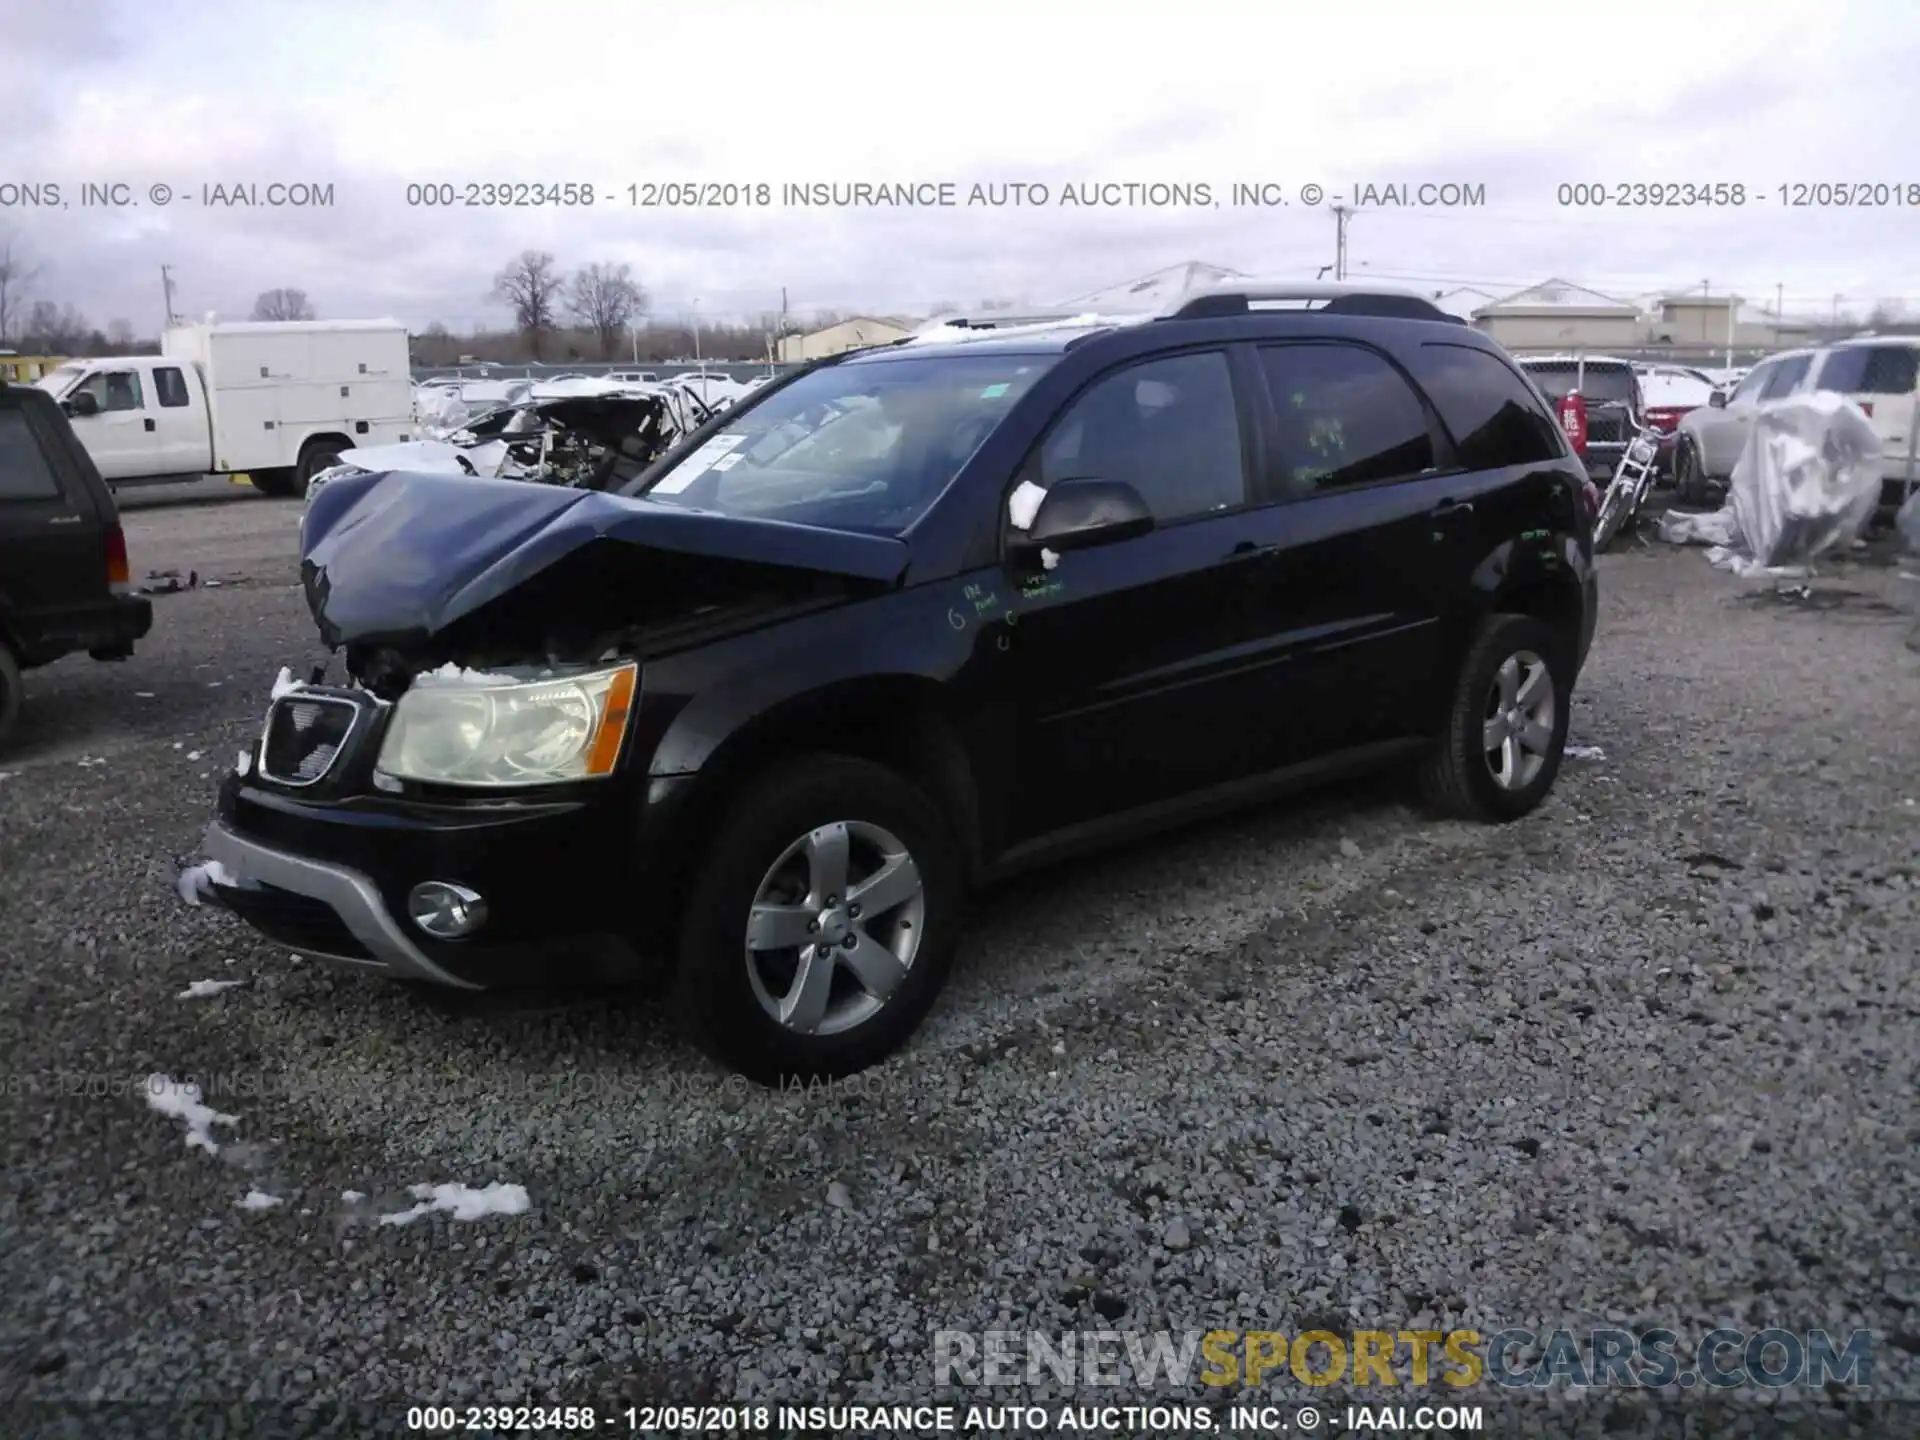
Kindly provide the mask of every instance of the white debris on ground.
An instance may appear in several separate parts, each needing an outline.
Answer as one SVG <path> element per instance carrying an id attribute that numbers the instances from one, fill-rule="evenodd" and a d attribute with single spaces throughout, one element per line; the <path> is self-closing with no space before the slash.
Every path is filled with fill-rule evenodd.
<path id="1" fill-rule="evenodd" d="M 202 758 L 203 752 L 198 750 L 187 752 L 186 757 L 190 761 L 196 761 Z"/>
<path id="2" fill-rule="evenodd" d="M 189 987 L 177 995 L 177 999 L 190 999 L 201 998 L 217 995 L 226 989 L 244 985 L 243 981 L 199 980 L 191 983 Z"/>
<path id="3" fill-rule="evenodd" d="M 238 1116 L 217 1112 L 202 1103 L 199 1086 L 176 1081 L 163 1074 L 156 1073 L 149 1076 L 145 1086 L 147 1104 L 155 1111 L 185 1121 L 187 1128 L 185 1140 L 189 1147 L 202 1148 L 210 1154 L 218 1154 L 220 1144 L 212 1138 L 212 1129 L 216 1124 L 231 1127 L 238 1124 Z"/>
<path id="4" fill-rule="evenodd" d="M 514 677 L 469 669 L 448 663 L 435 670 L 422 673 L 415 677 L 414 684 L 498 686 L 518 684 Z"/>
<path id="5" fill-rule="evenodd" d="M 1043 548 L 1041 554 L 1043 568 L 1050 571 L 1056 568 L 1060 560 L 1060 556 L 1055 552 L 1049 549 Z"/>
<path id="6" fill-rule="evenodd" d="M 515 1215 L 526 1212 L 530 1207 L 528 1192 L 521 1185 L 493 1182 L 480 1190 L 456 1183 L 412 1185 L 409 1192 L 420 1202 L 408 1210 L 380 1216 L 379 1223 L 383 1225 L 403 1225 L 435 1211 L 446 1211 L 457 1221 L 473 1221 L 492 1214 Z"/>
<path id="7" fill-rule="evenodd" d="M 81 768 L 92 768 L 103 766 L 107 763 L 106 757 L 82 755 L 77 762 Z"/>
<path id="8" fill-rule="evenodd" d="M 187 868 L 181 872 L 176 883 L 177 892 L 182 900 L 191 906 L 200 907 L 202 889 L 209 884 L 233 886 L 238 885 L 238 878 L 218 861 L 208 861 Z"/>
<path id="9" fill-rule="evenodd" d="M 343 1202 L 353 1204 L 363 1201 L 366 1197 L 365 1192 L 349 1189 L 342 1192 L 340 1197 Z"/>
<path id="10" fill-rule="evenodd" d="M 1577 745 L 1569 744 L 1564 746 L 1563 753 L 1566 758 L 1584 760 L 1605 760 L 1605 753 L 1603 748 L 1595 745 Z"/>
<path id="11" fill-rule="evenodd" d="M 284 1204 L 283 1199 L 252 1188 L 237 1204 L 238 1208 L 251 1211 L 265 1210 Z"/>
<path id="12" fill-rule="evenodd" d="M 1022 481 L 1009 498 L 1008 509 L 1010 523 L 1017 529 L 1025 530 L 1030 528 L 1047 493 L 1043 488 L 1031 481 Z"/>
<path id="13" fill-rule="evenodd" d="M 273 683 L 270 694 L 270 700 L 277 700 L 299 687 L 299 682 L 295 678 L 290 668 L 282 666 Z"/>
<path id="14" fill-rule="evenodd" d="M 242 777 L 248 776 L 251 768 L 252 754 L 247 750 L 242 750 L 237 753 L 235 765 L 236 773 Z"/>

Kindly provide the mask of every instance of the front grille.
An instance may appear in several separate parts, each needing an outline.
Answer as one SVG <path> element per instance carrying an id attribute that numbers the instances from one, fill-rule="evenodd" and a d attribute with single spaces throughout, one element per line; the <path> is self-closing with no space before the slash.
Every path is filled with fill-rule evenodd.
<path id="1" fill-rule="evenodd" d="M 267 723 L 260 770 L 270 781 L 299 786 L 310 785 L 323 778 L 338 757 L 361 712 L 348 700 L 298 693 L 275 701 Z"/>
<path id="2" fill-rule="evenodd" d="M 371 960 L 375 958 L 345 924 L 338 914 L 323 901 L 268 885 L 251 882 L 243 886 L 220 887 L 220 902 L 262 934 L 296 951 L 353 960 Z"/>

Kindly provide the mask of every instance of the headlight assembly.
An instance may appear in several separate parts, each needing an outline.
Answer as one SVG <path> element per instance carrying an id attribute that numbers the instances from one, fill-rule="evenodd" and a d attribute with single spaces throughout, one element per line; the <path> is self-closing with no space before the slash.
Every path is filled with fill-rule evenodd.
<path id="1" fill-rule="evenodd" d="M 637 666 L 630 662 L 606 669 L 525 679 L 448 670 L 420 676 L 398 701 L 381 748 L 377 770 L 393 778 L 452 785 L 484 787 L 523 786 L 604 777 L 614 772 L 637 692 Z"/>

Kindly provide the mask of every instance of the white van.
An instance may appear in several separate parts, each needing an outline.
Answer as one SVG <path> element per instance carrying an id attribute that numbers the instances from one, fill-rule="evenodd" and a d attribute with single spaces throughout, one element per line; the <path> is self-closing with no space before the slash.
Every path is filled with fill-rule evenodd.
<path id="1" fill-rule="evenodd" d="M 1824 351 L 1813 384 L 1815 389 L 1843 394 L 1865 411 L 1881 438 L 1883 450 L 1882 505 L 1898 505 L 1920 485 L 1920 406 L 1915 403 L 1920 389 L 1920 337 L 1864 336 L 1839 342 Z"/>

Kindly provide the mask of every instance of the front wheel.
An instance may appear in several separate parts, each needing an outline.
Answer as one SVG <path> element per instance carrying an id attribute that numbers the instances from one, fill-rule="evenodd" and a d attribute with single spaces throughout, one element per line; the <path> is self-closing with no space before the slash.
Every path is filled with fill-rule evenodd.
<path id="1" fill-rule="evenodd" d="M 1532 811 L 1548 793 L 1560 767 L 1570 715 L 1573 645 L 1540 620 L 1525 615 L 1499 614 L 1485 620 L 1460 670 L 1445 725 L 1421 771 L 1421 788 L 1430 805 L 1448 816 L 1499 823 L 1516 819 Z"/>
<path id="2" fill-rule="evenodd" d="M 956 944 L 964 883 L 957 848 L 940 810 L 912 783 L 884 766 L 846 757 L 820 756 L 789 762 L 749 788 L 721 823 L 705 865 L 692 887 L 681 929 L 676 986 L 680 1009 L 697 1044 L 717 1061 L 765 1084 L 845 1077 L 890 1056 L 915 1032 L 943 987 Z"/>
<path id="3" fill-rule="evenodd" d="M 1706 503 L 1705 482 L 1696 448 L 1691 441 L 1683 440 L 1676 444 L 1674 459 L 1674 493 L 1677 502 L 1691 505 Z"/>
<path id="4" fill-rule="evenodd" d="M 1604 551 L 1629 519 L 1633 507 L 1633 494 L 1620 482 L 1616 480 L 1609 484 L 1595 526 L 1593 543 L 1596 551 Z"/>

